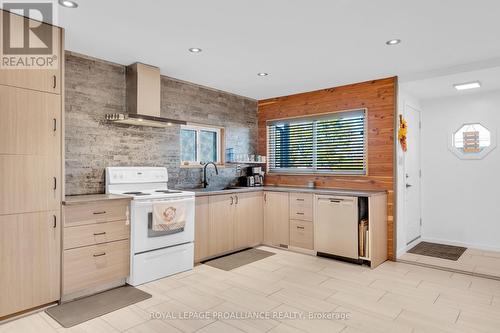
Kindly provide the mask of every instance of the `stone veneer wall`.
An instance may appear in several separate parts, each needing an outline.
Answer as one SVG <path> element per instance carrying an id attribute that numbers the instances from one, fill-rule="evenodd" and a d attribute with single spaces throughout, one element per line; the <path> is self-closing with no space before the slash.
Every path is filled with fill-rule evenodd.
<path id="1" fill-rule="evenodd" d="M 169 173 L 169 188 L 185 188 L 198 186 L 201 182 L 202 168 L 180 168 L 180 129 L 177 124 L 166 129 L 115 124 L 107 122 L 104 118 L 105 113 L 126 113 L 125 91 L 126 87 L 124 66 L 66 51 L 65 66 L 65 119 L 66 123 L 65 138 L 66 195 L 103 193 L 105 184 L 104 171 L 106 166 L 167 166 Z M 161 116 L 204 124 L 221 126 L 225 128 L 226 147 L 234 147 L 237 153 L 255 153 L 257 141 L 257 101 L 247 98 L 167 77 L 161 76 Z M 234 167 L 220 168 L 218 177 L 210 166 L 209 181 L 211 186 L 224 186 L 234 183 L 239 174 Z"/>

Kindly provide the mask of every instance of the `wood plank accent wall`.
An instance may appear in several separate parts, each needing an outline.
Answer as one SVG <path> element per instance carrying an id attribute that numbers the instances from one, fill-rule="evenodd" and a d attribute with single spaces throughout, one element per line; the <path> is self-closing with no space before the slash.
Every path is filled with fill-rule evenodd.
<path id="1" fill-rule="evenodd" d="M 375 190 L 388 190 L 388 251 L 389 259 L 394 260 L 394 188 L 395 184 L 394 173 L 394 140 L 397 87 L 397 77 L 382 79 L 287 96 L 268 99 L 259 101 L 258 114 L 258 127 L 259 131 L 258 154 L 267 155 L 267 134 L 266 121 L 270 120 L 326 113 L 361 108 L 368 108 L 368 176 L 295 175 L 273 174 L 266 175 L 265 184 L 270 185 L 305 186 L 309 180 L 314 180 L 317 187 Z"/>

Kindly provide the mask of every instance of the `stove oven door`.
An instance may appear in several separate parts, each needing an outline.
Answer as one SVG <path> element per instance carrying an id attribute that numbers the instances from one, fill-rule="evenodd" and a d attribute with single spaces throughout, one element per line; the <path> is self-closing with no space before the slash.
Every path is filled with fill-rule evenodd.
<path id="1" fill-rule="evenodd" d="M 186 243 L 194 242 L 194 225 L 195 203 L 194 197 L 176 197 L 171 199 L 164 198 L 155 200 L 133 200 L 131 208 L 131 244 L 133 253 L 135 254 Z M 184 228 L 171 231 L 154 231 L 152 228 L 152 212 L 153 202 L 157 201 L 175 203 L 184 203 L 187 205 L 186 214 L 186 222 Z"/>

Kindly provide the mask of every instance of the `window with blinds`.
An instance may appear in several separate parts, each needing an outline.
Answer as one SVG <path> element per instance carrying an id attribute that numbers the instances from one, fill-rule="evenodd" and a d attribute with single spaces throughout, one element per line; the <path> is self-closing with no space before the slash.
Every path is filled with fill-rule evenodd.
<path id="1" fill-rule="evenodd" d="M 267 121 L 268 145 L 268 172 L 351 174 L 366 175 L 366 109 L 352 111 L 340 112 L 318 116 L 271 121 Z"/>

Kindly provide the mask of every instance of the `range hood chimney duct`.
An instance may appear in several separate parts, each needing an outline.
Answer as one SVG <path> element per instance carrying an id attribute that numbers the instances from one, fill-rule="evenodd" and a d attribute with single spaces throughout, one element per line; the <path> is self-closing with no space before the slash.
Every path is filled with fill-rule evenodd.
<path id="1" fill-rule="evenodd" d="M 116 113 L 106 115 L 106 119 L 113 122 L 139 126 L 162 127 L 167 127 L 173 124 L 186 124 L 185 121 L 164 118 L 160 116 L 160 107 L 161 87 L 160 70 L 156 67 L 140 63 L 135 63 L 126 67 L 126 94 L 127 114 Z"/>

